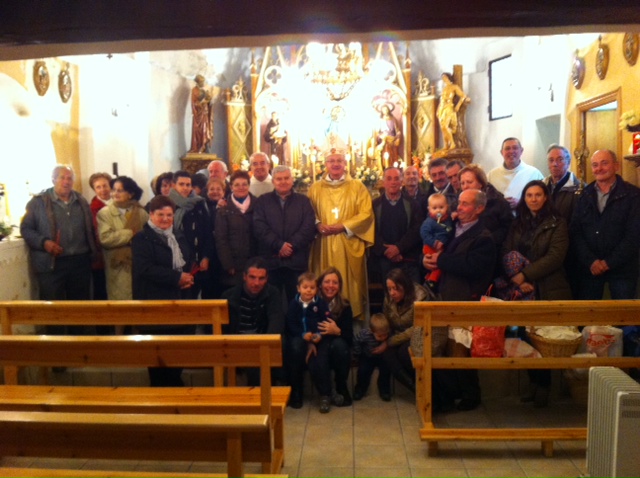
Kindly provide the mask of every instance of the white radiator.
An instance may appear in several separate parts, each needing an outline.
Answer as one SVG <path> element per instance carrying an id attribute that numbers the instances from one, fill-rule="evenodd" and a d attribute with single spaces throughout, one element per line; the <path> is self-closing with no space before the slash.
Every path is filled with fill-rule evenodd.
<path id="1" fill-rule="evenodd" d="M 640 477 L 640 384 L 616 367 L 591 367 L 589 374 L 588 416 L 587 429 L 587 469 L 590 477 Z"/>

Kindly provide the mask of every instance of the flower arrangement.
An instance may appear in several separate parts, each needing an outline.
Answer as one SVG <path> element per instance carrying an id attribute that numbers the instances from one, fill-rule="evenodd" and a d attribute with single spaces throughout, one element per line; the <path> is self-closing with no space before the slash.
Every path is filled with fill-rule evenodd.
<path id="1" fill-rule="evenodd" d="M 629 111 L 625 112 L 621 115 L 619 125 L 620 130 L 636 131 L 640 130 L 640 114 L 634 110 Z"/>
<path id="2" fill-rule="evenodd" d="M 308 170 L 292 169 L 293 183 L 294 188 L 298 189 L 302 187 L 307 186 L 311 183 L 312 178 Z"/>
<path id="3" fill-rule="evenodd" d="M 10 236 L 13 230 L 16 226 L 8 224 L 3 221 L 0 221 L 0 240 L 4 239 L 5 237 Z"/>
<path id="4" fill-rule="evenodd" d="M 378 168 L 371 168 L 362 166 L 355 169 L 354 179 L 359 179 L 363 184 L 369 188 L 375 187 L 379 181 L 382 175 Z"/>

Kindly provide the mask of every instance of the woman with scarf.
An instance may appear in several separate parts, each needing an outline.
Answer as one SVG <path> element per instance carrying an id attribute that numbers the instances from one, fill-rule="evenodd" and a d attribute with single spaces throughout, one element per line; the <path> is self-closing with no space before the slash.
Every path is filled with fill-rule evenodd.
<path id="1" fill-rule="evenodd" d="M 231 176 L 230 182 L 231 188 L 231 194 L 227 200 L 227 205 L 217 210 L 215 240 L 218 257 L 222 266 L 221 283 L 226 289 L 242 282 L 242 272 L 248 259 L 255 255 L 257 249 L 254 240 L 252 232 L 253 216 L 253 209 L 256 198 L 249 193 L 250 175 L 244 171 L 236 171 Z"/>
<path id="2" fill-rule="evenodd" d="M 105 269 L 107 284 L 107 296 L 109 300 L 132 300 L 132 255 L 131 242 L 134 235 L 141 230 L 148 219 L 148 214 L 139 203 L 143 191 L 134 180 L 126 176 L 121 176 L 111 180 L 112 202 L 97 213 L 98 236 L 104 255 Z"/>
<path id="3" fill-rule="evenodd" d="M 140 232 L 134 236 L 132 243 L 133 261 L 133 300 L 177 300 L 187 298 L 188 291 L 194 285 L 194 276 L 189 272 L 191 263 L 188 245 L 182 232 L 173 226 L 175 205 L 171 199 L 165 196 L 157 196 L 149 202 L 150 218 Z M 182 368 L 149 368 L 151 386 L 183 386 L 180 375 Z M 162 335 L 192 334 L 196 331 L 194 326 L 147 326 L 136 328 L 140 333 Z"/>

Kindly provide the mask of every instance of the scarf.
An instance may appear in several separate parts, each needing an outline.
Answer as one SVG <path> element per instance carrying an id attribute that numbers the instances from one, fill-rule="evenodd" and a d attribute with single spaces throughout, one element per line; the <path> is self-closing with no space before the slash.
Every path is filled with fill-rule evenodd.
<path id="1" fill-rule="evenodd" d="M 238 199 L 233 195 L 231 195 L 231 199 L 234 204 L 242 214 L 246 213 L 250 205 L 251 201 L 250 196 L 248 195 L 241 201 Z"/>
<path id="2" fill-rule="evenodd" d="M 182 230 L 182 222 L 185 214 L 189 212 L 195 208 L 199 202 L 204 201 L 204 198 L 193 194 L 186 198 L 182 196 L 176 191 L 173 188 L 170 192 L 169 197 L 173 200 L 177 207 L 174 214 L 174 224 Z"/>
<path id="3" fill-rule="evenodd" d="M 149 219 L 148 224 L 151 229 L 159 235 L 167 240 L 168 245 L 172 252 L 172 267 L 174 270 L 182 272 L 182 269 L 186 263 L 184 259 L 177 240 L 173 232 L 173 227 L 165 230 L 155 226 Z"/>

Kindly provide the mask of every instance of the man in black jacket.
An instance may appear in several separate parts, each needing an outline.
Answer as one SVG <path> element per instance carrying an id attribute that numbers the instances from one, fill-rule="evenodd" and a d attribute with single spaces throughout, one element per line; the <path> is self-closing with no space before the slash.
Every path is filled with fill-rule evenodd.
<path id="1" fill-rule="evenodd" d="M 229 289 L 223 293 L 222 298 L 228 300 L 229 312 L 229 325 L 223 328 L 223 334 L 277 334 L 284 336 L 284 314 L 282 308 L 282 301 L 277 289 L 268 283 L 268 273 L 266 263 L 260 258 L 248 260 L 243 275 L 243 283 Z M 259 386 L 259 369 L 246 369 L 249 386 Z M 282 372 L 279 368 L 274 374 L 274 378 L 278 379 L 282 378 Z"/>
<path id="2" fill-rule="evenodd" d="M 442 300 L 451 301 L 479 301 L 488 288 L 493 278 L 493 272 L 496 261 L 496 247 L 490 232 L 485 228 L 480 217 L 486 204 L 486 195 L 482 191 L 470 189 L 460 193 L 458 204 L 458 216 L 455 225 L 455 237 L 446 246 L 444 251 L 425 256 L 423 263 L 429 271 L 437 267 L 443 271 L 439 287 Z M 452 398 L 462 398 L 456 407 L 460 410 L 473 410 L 480 404 L 481 394 L 477 370 L 457 370 L 452 372 L 444 371 L 434 374 L 434 408 L 446 409 L 452 406 Z"/>
<path id="3" fill-rule="evenodd" d="M 578 298 L 584 300 L 600 300 L 603 295 L 605 283 L 608 283 L 612 299 L 635 299 L 639 267 L 638 261 L 640 228 L 640 189 L 623 180 L 617 173 L 619 164 L 615 153 L 609 150 L 598 150 L 592 155 L 591 166 L 595 180 L 585 188 L 575 207 L 571 224 L 571 245 L 575 250 L 579 265 L 579 287 Z"/>
<path id="4" fill-rule="evenodd" d="M 285 293 L 288 304 L 295 296 L 298 275 L 308 270 L 310 246 L 316 235 L 315 214 L 309 199 L 304 195 L 293 192 L 293 181 L 291 170 L 286 166 L 277 166 L 273 171 L 272 177 L 275 190 L 259 197 L 255 202 L 253 220 L 253 232 L 258 245 L 258 254 L 265 260 L 269 273 L 269 282 Z"/>

